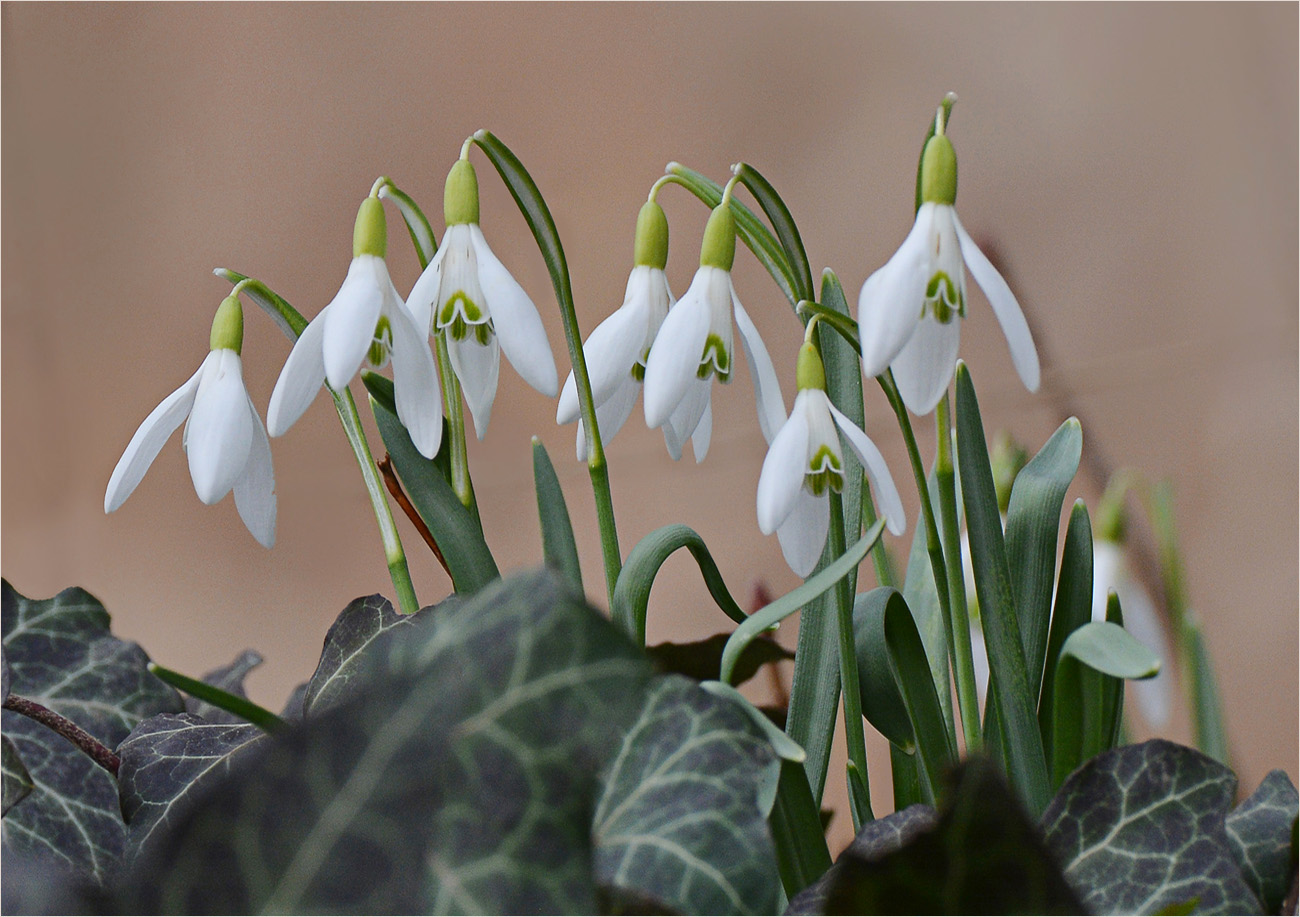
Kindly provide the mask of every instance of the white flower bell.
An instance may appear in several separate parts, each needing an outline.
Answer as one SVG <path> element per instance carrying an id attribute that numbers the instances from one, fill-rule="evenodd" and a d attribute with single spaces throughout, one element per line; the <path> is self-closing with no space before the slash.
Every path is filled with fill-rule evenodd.
<path id="1" fill-rule="evenodd" d="M 437 370 L 423 326 L 413 320 L 391 280 L 386 265 L 386 225 L 381 201 L 373 195 L 362 202 L 355 225 L 352 261 L 345 280 L 332 301 L 307 326 L 297 340 L 275 385 L 268 410 L 268 428 L 271 436 L 281 436 L 301 417 L 325 381 L 334 390 L 344 390 L 364 362 L 379 370 L 392 358 L 397 414 L 419 452 L 429 459 L 436 455 L 441 444 L 443 410 Z"/>
<path id="2" fill-rule="evenodd" d="M 795 573 L 804 578 L 812 572 L 823 552 L 829 525 L 829 491 L 841 492 L 844 481 L 844 465 L 837 427 L 866 471 L 889 530 L 896 535 L 904 533 L 906 521 L 901 499 L 881 453 L 864 432 L 832 404 L 825 391 L 824 367 L 814 345 L 805 341 L 800 350 L 797 373 L 799 389 L 791 414 L 773 439 L 762 467 L 757 492 L 757 517 L 763 534 L 777 533 L 785 559 Z"/>
<path id="3" fill-rule="evenodd" d="M 452 167 L 445 186 L 444 210 L 447 227 L 439 250 L 414 285 L 407 301 L 417 325 L 425 331 L 445 335 L 452 366 L 463 390 L 480 441 L 485 436 L 498 384 L 500 354 L 502 350 L 523 379 L 543 394 L 554 398 L 559 387 L 556 368 L 537 307 L 490 249 L 479 226 L 479 200 L 477 180 L 472 164 L 463 158 Z"/>
<path id="4" fill-rule="evenodd" d="M 686 439 L 691 438 L 697 461 L 702 461 L 708 449 L 712 431 L 711 380 L 716 376 L 723 384 L 730 380 L 733 367 L 733 340 L 732 319 L 733 314 L 754 387 L 759 424 L 766 441 L 770 443 L 786 417 L 779 384 L 772 362 L 757 330 L 736 295 L 730 275 L 735 249 L 735 224 L 726 197 L 713 211 L 707 224 L 698 269 L 688 291 L 670 311 L 659 330 L 646 363 L 644 386 L 646 422 L 652 428 L 663 427 L 670 452 L 677 458 Z"/>
<path id="5" fill-rule="evenodd" d="M 113 472 L 105 494 L 105 513 L 114 512 L 131 495 L 168 439 L 182 421 L 187 421 L 182 441 L 197 495 L 207 505 L 215 504 L 233 489 L 236 508 L 249 531 L 264 547 L 273 547 L 276 515 L 273 468 L 267 435 L 242 381 L 242 310 L 236 293 L 224 299 L 213 320 L 209 353 L 195 374 L 154 409 L 136 431 Z"/>
<path id="6" fill-rule="evenodd" d="M 1007 339 L 1013 362 L 1025 386 L 1032 392 L 1039 387 L 1040 371 L 1035 346 L 1027 322 L 1009 286 L 964 230 L 954 207 L 957 179 L 955 151 L 944 133 L 944 112 L 941 108 L 936 118 L 936 131 L 923 150 L 920 181 L 922 201 L 912 229 L 896 253 L 864 283 L 860 294 L 858 318 L 864 374 L 870 379 L 892 368 L 900 395 L 910 411 L 921 416 L 932 411 L 951 384 L 959 345 L 961 321 L 966 315 L 965 263 L 987 297 Z"/>
<path id="7" fill-rule="evenodd" d="M 633 265 L 622 306 L 596 326 L 584 345 L 584 354 L 602 443 L 609 443 L 629 417 L 644 379 L 646 362 L 654 340 L 674 301 L 664 270 L 668 251 L 668 225 L 662 209 L 653 199 L 642 206 L 638 216 Z M 570 371 L 560 395 L 556 418 L 559 425 L 578 420 L 576 451 L 579 461 L 587 459 L 587 437 L 582 419 L 575 377 Z M 666 424 L 665 433 L 671 453 L 676 447 L 675 458 L 680 457 L 681 441 L 673 441 L 670 428 Z"/>

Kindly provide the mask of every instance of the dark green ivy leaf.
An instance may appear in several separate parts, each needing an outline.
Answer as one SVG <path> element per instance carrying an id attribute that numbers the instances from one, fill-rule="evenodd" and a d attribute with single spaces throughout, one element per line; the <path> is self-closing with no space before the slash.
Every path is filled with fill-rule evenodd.
<path id="1" fill-rule="evenodd" d="M 840 860 L 839 873 L 832 881 L 825 911 L 829 914 L 914 913 L 978 914 L 1080 914 L 1084 909 L 999 769 L 987 759 L 973 758 L 954 770 L 936 826 L 921 832 L 900 849 L 871 860 L 846 853 Z"/>
<path id="2" fill-rule="evenodd" d="M 33 782 L 14 746 L 6 735 L 0 738 L 0 776 L 2 780 L 0 815 L 7 814 L 12 807 L 30 794 L 33 788 Z"/>
<path id="3" fill-rule="evenodd" d="M 378 594 L 354 600 L 343 610 L 327 632 L 320 661 L 315 672 L 307 684 L 301 707 L 305 716 L 334 706 L 346 697 L 349 685 L 355 680 L 367 661 L 364 651 L 391 628 L 410 624 L 410 618 L 397 612 L 386 598 Z"/>
<path id="4" fill-rule="evenodd" d="M 1274 770 L 1265 777 L 1256 792 L 1226 817 L 1225 823 L 1230 847 L 1246 881 L 1261 903 L 1264 913 L 1273 914 L 1279 913 L 1296 871 L 1292 838 L 1300 803 L 1296 788 L 1284 771 Z"/>
<path id="5" fill-rule="evenodd" d="M 709 693 L 685 678 L 669 676 L 658 679 L 640 716 L 606 775 L 592 829 L 595 846 L 594 870 L 598 885 L 658 902 L 660 906 L 679 913 L 742 914 L 770 913 L 776 909 L 780 890 L 775 851 L 759 795 L 765 770 L 774 781 L 780 764 L 760 728 L 734 702 Z"/>
<path id="6" fill-rule="evenodd" d="M 146 671 L 148 658 L 138 645 L 117 640 L 109 632 L 109 615 L 95 598 L 82 589 L 68 589 L 49 600 L 32 600 L 18 594 L 6 580 L 2 587 L 3 644 L 13 693 L 30 699 L 75 722 L 109 748 L 115 747 L 141 719 L 159 712 L 178 712 L 184 708 L 178 694 Z M 5 846 L 36 861 L 51 860 L 70 872 L 103 881 L 114 871 L 125 847 L 125 828 L 118 804 L 117 786 L 112 776 L 64 738 L 26 716 L 5 709 L 2 728 L 31 776 L 33 788 L 28 798 L 5 815 Z"/>
<path id="7" fill-rule="evenodd" d="M 698 681 L 718 679 L 722 656 L 729 634 L 716 634 L 703 640 L 686 643 L 662 643 L 647 647 L 646 652 L 661 671 L 680 674 Z M 751 679 L 764 664 L 794 659 L 794 654 L 770 638 L 758 638 L 747 645 L 737 662 L 732 681 L 736 686 Z"/>
<path id="8" fill-rule="evenodd" d="M 337 704 L 268 739 L 266 750 L 250 769 L 237 768 L 155 848 L 156 857 L 138 871 L 119 905 L 129 911 L 241 913 L 255 912 L 458 913 L 590 912 L 596 907 L 590 833 L 601 771 L 640 712 L 651 667 L 613 625 L 571 593 L 553 573 L 543 571 L 493 583 L 467 601 L 417 618 L 364 655 L 372 661 Z"/>
<path id="9" fill-rule="evenodd" d="M 249 648 L 243 651 L 234 661 L 203 676 L 202 681 L 230 694 L 247 699 L 243 683 L 247 673 L 263 662 L 262 656 Z M 243 723 L 247 722 L 234 714 L 186 694 L 183 698 L 186 712 L 202 718 L 210 723 Z"/>
<path id="10" fill-rule="evenodd" d="M 1160 739 L 1120 748 L 1093 757 L 1068 778 L 1042 818 L 1048 846 L 1065 866 L 1065 873 L 1090 910 L 1103 914 L 1150 914 L 1198 898 L 1197 914 L 1259 913 L 1259 903 L 1243 880 L 1230 846 L 1225 821 L 1238 780 L 1229 769 L 1199 752 Z"/>

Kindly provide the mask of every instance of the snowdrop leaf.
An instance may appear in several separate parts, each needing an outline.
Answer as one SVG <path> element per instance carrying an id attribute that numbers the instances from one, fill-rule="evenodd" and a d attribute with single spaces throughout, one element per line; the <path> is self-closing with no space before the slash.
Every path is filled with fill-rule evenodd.
<path id="1" fill-rule="evenodd" d="M 109 748 L 116 746 L 142 718 L 161 712 L 178 712 L 183 708 L 179 695 L 147 672 L 148 658 L 138 645 L 121 641 L 110 635 L 108 614 L 96 599 L 82 589 L 67 589 L 50 599 L 36 600 L 19 595 L 6 580 L 2 587 L 3 646 L 13 691 L 71 720 Z M 3 711 L 3 731 L 26 768 L 33 786 L 30 795 L 4 815 L 6 849 L 37 861 L 53 863 L 80 876 L 102 882 L 113 876 L 125 846 L 125 829 L 112 776 L 76 747 L 47 727 L 11 710 Z"/>
<path id="2" fill-rule="evenodd" d="M 421 455 L 397 417 L 391 395 L 393 388 L 390 381 L 373 373 L 363 373 L 363 381 L 367 388 L 378 427 L 391 460 L 411 502 L 431 533 L 447 563 L 457 593 L 475 592 L 500 575 L 485 540 L 478 518 L 458 500 L 437 459 L 428 459 Z"/>
<path id="3" fill-rule="evenodd" d="M 865 412 L 863 398 L 863 380 L 858 361 L 858 354 L 846 340 L 825 334 L 818 330 L 818 343 L 827 382 L 827 394 L 832 404 L 862 430 L 865 426 Z M 847 538 L 855 539 L 861 530 L 863 477 L 861 465 L 851 448 L 843 451 L 844 469 L 844 484 L 842 496 L 844 527 Z M 843 322 L 852 322 L 843 288 L 836 275 L 828 269 L 823 272 L 820 294 L 823 310 Z M 850 595 L 856 591 L 856 570 L 848 578 Z M 883 544 L 875 549 L 883 553 Z"/>
<path id="4" fill-rule="evenodd" d="M 127 862 L 150 856 L 172 826 L 184 818 L 209 790 L 218 785 L 237 765 L 270 741 L 263 729 L 248 723 L 212 721 L 193 713 L 157 715 L 141 722 L 117 749 L 121 762 L 119 781 L 122 813 L 128 824 Z"/>
<path id="5" fill-rule="evenodd" d="M 1036 717 L 1037 692 L 1030 679 L 1010 579 L 999 511 L 978 402 L 967 366 L 959 361 L 956 373 L 956 414 L 960 480 L 970 542 L 974 577 L 990 666 L 990 710 L 996 709 L 1007 773 L 1033 813 L 1042 812 L 1050 797 L 1049 779 Z"/>
<path id="6" fill-rule="evenodd" d="M 547 565 L 560 572 L 575 589 L 581 593 L 583 586 L 579 560 L 571 522 L 560 483 L 547 453 L 540 440 L 534 437 L 532 443 L 534 479 L 541 529 L 544 561 Z"/>
<path id="7" fill-rule="evenodd" d="M 900 848 L 889 850 L 893 837 L 885 836 L 882 851 L 872 850 L 861 856 L 850 848 L 837 863 L 827 896 L 825 914 L 920 913 L 1083 914 L 1084 910 L 1037 830 L 996 765 L 984 758 L 973 758 L 954 771 L 934 827 L 925 827 L 925 810 L 919 808 L 912 824 L 905 822 L 897 833 L 907 838 Z"/>
<path id="8" fill-rule="evenodd" d="M 771 913 L 776 909 L 780 889 L 771 834 L 759 805 L 759 786 L 765 772 L 775 777 L 780 764 L 761 730 L 733 701 L 710 694 L 686 679 L 670 675 L 657 681 L 638 720 L 625 737 L 621 749 L 603 776 L 603 789 L 593 819 L 594 873 L 598 884 L 636 893 L 679 913 L 749 914 Z"/>
<path id="9" fill-rule="evenodd" d="M 1263 913 L 1272 914 L 1280 913 L 1291 882 L 1296 874 L 1296 852 L 1292 845 L 1300 801 L 1296 788 L 1284 771 L 1275 769 L 1266 776 L 1255 793 L 1228 815 L 1225 822 L 1230 848 L 1246 881 L 1262 905 Z"/>
<path id="10" fill-rule="evenodd" d="M 801 300 L 812 300 L 815 292 L 807 256 L 796 224 L 788 208 L 775 189 L 759 172 L 747 163 L 741 163 L 735 174 L 754 196 L 770 222 L 790 266 L 795 295 Z"/>
<path id="11" fill-rule="evenodd" d="M 158 844 L 150 871 L 138 874 L 121 906 L 128 910 L 159 911 L 435 913 L 592 912 L 596 905 L 590 820 L 601 790 L 600 775 L 641 713 L 651 672 L 638 649 L 548 570 L 497 582 L 465 602 L 416 617 L 341 702 L 270 738 L 254 763 L 225 779 Z"/>
<path id="12" fill-rule="evenodd" d="M 16 749 L 8 737 L 4 736 L 0 738 L 0 791 L 2 795 L 0 803 L 0 816 L 7 814 L 12 807 L 30 794 L 34 786 L 33 782 Z"/>
<path id="13" fill-rule="evenodd" d="M 858 336 L 858 323 L 850 317 L 817 302 L 801 301 L 796 308 L 796 314 L 803 319 L 818 318 L 821 323 L 831 328 L 858 355 L 861 351 L 861 345 Z M 835 276 L 829 268 L 823 272 L 822 298 L 826 298 L 827 294 L 826 283 L 828 278 Z M 842 287 L 839 294 L 843 298 Z M 837 277 L 834 283 L 839 284 Z"/>
<path id="14" fill-rule="evenodd" d="M 248 648 L 229 664 L 212 671 L 203 676 L 202 681 L 224 692 L 247 700 L 243 682 L 248 673 L 263 662 L 262 655 Z M 246 722 L 227 710 L 215 706 L 195 697 L 186 695 L 183 699 L 185 712 L 198 716 L 211 723 L 241 724 Z"/>
<path id="15" fill-rule="evenodd" d="M 389 182 L 380 189 L 379 196 L 393 201 L 398 208 L 410 235 L 421 269 L 426 268 L 436 253 L 438 247 L 435 235 L 427 218 L 421 209 L 410 196 Z"/>
<path id="16" fill-rule="evenodd" d="M 889 653 L 885 638 L 885 608 L 891 599 L 904 600 L 895 590 L 883 587 L 856 596 L 853 613 L 862 712 L 871 725 L 896 746 L 909 752 L 915 749 L 914 731 L 903 698 L 889 665 Z M 922 674 L 928 673 L 928 663 Z"/>
<path id="17" fill-rule="evenodd" d="M 1044 676 L 1038 711 L 1039 728 L 1047 761 L 1054 759 L 1053 741 L 1056 705 L 1056 673 L 1062 650 L 1071 634 L 1090 621 L 1093 595 L 1093 544 L 1089 514 L 1083 501 L 1079 500 L 1074 505 L 1067 528 L 1051 624 L 1047 644 Z"/>
<path id="18" fill-rule="evenodd" d="M 798 295 L 794 272 L 780 243 L 756 215 L 743 204 L 733 200 L 731 208 L 736 225 L 737 234 L 771 276 L 793 307 L 801 298 L 810 300 L 811 296 L 802 297 Z M 666 173 L 712 209 L 721 202 L 723 188 L 702 174 L 671 161 L 666 167 Z"/>
<path id="19" fill-rule="evenodd" d="M 1078 469 L 1082 448 L 1082 432 L 1077 418 L 1067 419 L 1041 449 L 1016 476 L 1008 505 L 1005 544 L 1013 595 L 1025 652 L 1031 695 L 1037 696 L 1044 664 L 1051 612 L 1060 515 L 1065 494 Z"/>
<path id="20" fill-rule="evenodd" d="M 1198 752 L 1158 739 L 1141 744 L 1118 748 L 1095 757 L 1069 777 L 1044 814 L 1042 824 L 1048 845 L 1089 912 L 1104 914 L 1153 913 L 1197 899 L 1197 914 L 1260 913 L 1260 905 L 1241 876 L 1224 824 L 1238 781 L 1229 769 Z"/>
<path id="21" fill-rule="evenodd" d="M 926 538 L 926 529 L 919 514 L 904 575 L 903 597 L 912 612 L 925 647 L 933 683 L 943 711 L 945 722 L 953 722 L 953 716 L 948 658 L 948 643 L 944 618 L 938 599 Z M 932 467 L 926 482 L 935 519 L 940 519 L 940 508 L 935 468 Z"/>
<path id="22" fill-rule="evenodd" d="M 744 622 L 747 616 L 730 594 L 707 547 L 697 532 L 685 525 L 675 524 L 660 528 L 641 539 L 628 556 L 618 577 L 611 604 L 611 618 L 640 644 L 644 645 L 647 607 L 654 578 L 667 557 L 680 548 L 687 548 L 696 562 L 711 596 L 721 610 L 736 623 Z"/>
<path id="23" fill-rule="evenodd" d="M 225 268 L 216 268 L 213 273 L 234 285 L 243 281 L 248 281 L 241 291 L 260 307 L 286 335 L 290 341 L 296 341 L 308 325 L 308 321 L 297 310 L 260 280 L 251 279 L 245 275 Z"/>

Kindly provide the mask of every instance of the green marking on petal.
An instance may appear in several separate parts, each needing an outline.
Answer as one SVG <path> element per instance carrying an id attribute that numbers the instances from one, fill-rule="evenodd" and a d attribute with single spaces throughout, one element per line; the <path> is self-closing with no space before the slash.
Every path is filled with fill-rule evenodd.
<path id="1" fill-rule="evenodd" d="M 708 334 L 697 370 L 697 378 L 701 380 L 709 379 L 710 375 L 716 374 L 720 382 L 724 383 L 729 382 L 731 362 L 731 358 L 722 339 L 717 334 Z"/>
<path id="2" fill-rule="evenodd" d="M 966 315 L 964 296 L 958 286 L 945 271 L 937 271 L 930 280 L 926 289 L 926 305 L 940 324 L 947 324 L 952 321 L 954 313 L 962 317 Z M 925 306 L 921 314 L 925 315 Z"/>
<path id="3" fill-rule="evenodd" d="M 828 445 L 822 445 L 810 460 L 805 477 L 805 486 L 816 496 L 823 496 L 829 490 L 841 494 L 844 481 L 842 462 L 834 453 Z"/>
<path id="4" fill-rule="evenodd" d="M 367 353 L 367 361 L 372 368 L 379 369 L 387 364 L 392 347 L 392 331 L 390 322 L 387 316 L 381 315 L 376 325 L 373 338 Z"/>
<path id="5" fill-rule="evenodd" d="M 439 310 L 436 322 L 436 329 L 447 331 L 453 340 L 464 340 L 472 325 L 476 338 L 480 344 L 486 344 L 491 335 L 492 329 L 491 320 L 485 318 L 483 311 L 464 291 L 456 291 L 446 301 Z"/>
<path id="6" fill-rule="evenodd" d="M 630 375 L 635 381 L 643 383 L 646 370 L 645 363 L 637 361 L 633 364 L 630 370 Z"/>

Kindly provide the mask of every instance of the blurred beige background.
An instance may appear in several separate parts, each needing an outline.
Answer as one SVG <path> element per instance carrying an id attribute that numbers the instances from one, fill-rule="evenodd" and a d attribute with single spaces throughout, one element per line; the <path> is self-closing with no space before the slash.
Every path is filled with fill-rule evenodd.
<path id="1" fill-rule="evenodd" d="M 325 398 L 273 447 L 279 499 L 278 545 L 266 552 L 242 528 L 230 499 L 208 509 L 196 499 L 176 437 L 134 495 L 112 518 L 101 512 L 107 478 L 136 426 L 205 356 L 210 315 L 229 287 L 209 274 L 219 264 L 261 277 L 311 317 L 330 300 L 346 272 L 355 207 L 381 173 L 417 197 L 440 230 L 442 181 L 465 136 L 487 126 L 515 149 L 547 195 L 567 251 L 582 323 L 588 331 L 622 300 L 637 209 L 667 160 L 677 159 L 724 181 L 731 161 L 749 160 L 779 188 L 799 222 L 815 271 L 833 266 L 851 292 L 894 251 L 910 226 L 915 162 L 927 120 L 947 89 L 960 95 L 950 132 L 961 160 L 960 212 L 969 231 L 996 250 L 1038 334 L 1046 371 L 1038 396 L 1023 391 L 983 296 L 975 292 L 962 338 L 991 431 L 1005 426 L 1035 449 L 1071 411 L 1083 417 L 1086 453 L 1097 468 L 1125 465 L 1174 482 L 1191 600 L 1204 622 L 1222 682 L 1235 761 L 1248 788 L 1273 766 L 1297 774 L 1297 11 L 1295 5 L 1017 6 L 111 5 L 3 5 L 3 573 L 20 592 L 40 598 L 79 584 L 103 599 L 119 630 L 168 666 L 199 674 L 254 646 L 267 662 L 250 680 L 254 698 L 273 706 L 313 670 L 325 627 L 353 596 L 391 590 L 364 491 Z M 754 492 L 764 451 L 745 372 L 715 395 L 716 436 L 705 464 L 673 463 L 637 414 L 608 450 L 624 553 L 654 527 L 683 521 L 702 533 L 738 596 L 760 581 L 782 591 L 797 582 L 755 521 Z M 554 406 L 504 367 L 491 429 L 471 458 L 489 541 L 504 570 L 540 560 L 528 441 L 538 434 L 558 464 L 594 599 L 603 604 L 592 500 L 584 469 L 573 460 L 573 429 L 554 426 Z M 562 374 L 570 365 L 545 268 L 521 218 L 490 167 L 479 157 L 484 233 L 539 305 Z M 686 556 L 671 559 L 652 597 L 650 640 L 704 636 L 725 626 Z M 800 329 L 767 277 L 742 250 L 735 282 L 786 380 L 786 404 Z M 250 393 L 262 411 L 290 345 L 258 311 L 249 309 L 244 357 Z M 692 275 L 706 211 L 679 188 L 662 193 L 673 231 L 669 276 L 680 296 Z M 900 439 L 879 390 L 868 385 L 868 426 L 901 483 L 910 480 Z M 438 600 L 450 585 L 409 527 L 402 528 L 422 601 Z M 393 278 L 405 293 L 418 274 L 404 234 L 391 222 Z M 878 740 L 872 750 L 877 811 L 888 811 L 887 756 Z M 1074 490 L 1094 504 L 1104 482 L 1083 472 Z M 1189 738 L 1182 704 L 1166 734 Z M 836 844 L 848 840 L 847 817 L 837 818 Z M 913 526 L 918 503 L 903 486 Z"/>

